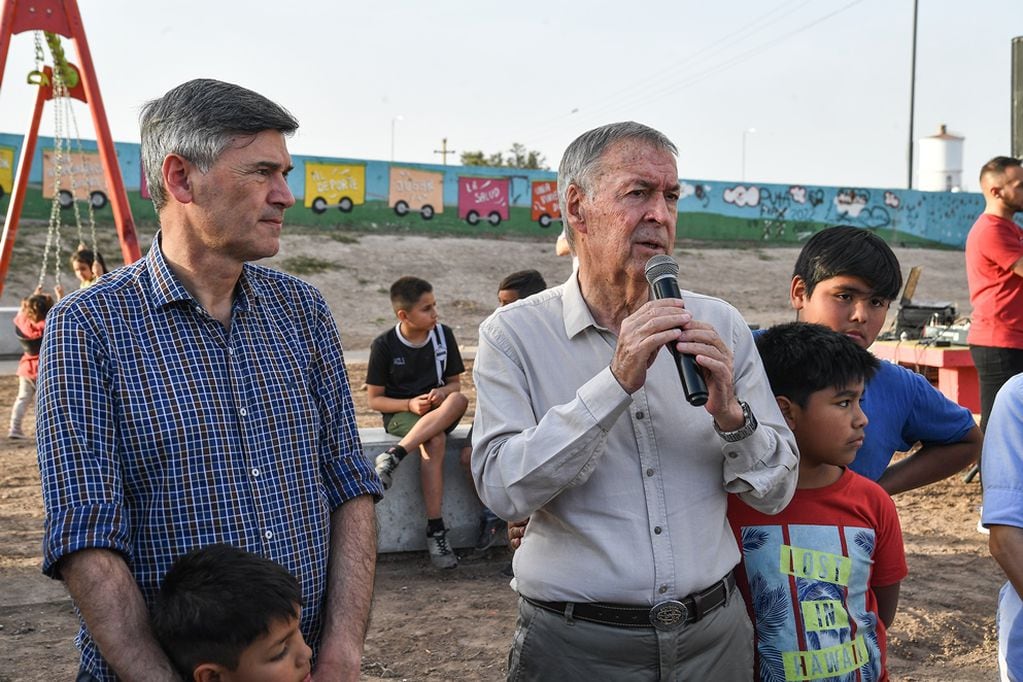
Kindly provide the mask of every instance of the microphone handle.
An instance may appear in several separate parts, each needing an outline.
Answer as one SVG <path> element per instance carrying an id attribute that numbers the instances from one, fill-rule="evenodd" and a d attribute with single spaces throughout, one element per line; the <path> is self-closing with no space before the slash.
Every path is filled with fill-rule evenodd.
<path id="1" fill-rule="evenodd" d="M 666 345 L 674 358 L 676 364 L 686 400 L 692 405 L 697 407 L 705 405 L 709 396 L 705 381 L 697 366 L 693 356 L 680 353 L 675 346 L 675 343 L 670 343 Z"/>
<path id="2" fill-rule="evenodd" d="M 675 361 L 686 400 L 692 405 L 697 407 L 702 406 L 707 402 L 709 396 L 706 384 L 693 356 L 680 353 L 673 342 L 666 344 Z M 676 277 L 663 277 L 652 283 L 655 299 L 674 298 L 681 298 L 681 294 Z"/>

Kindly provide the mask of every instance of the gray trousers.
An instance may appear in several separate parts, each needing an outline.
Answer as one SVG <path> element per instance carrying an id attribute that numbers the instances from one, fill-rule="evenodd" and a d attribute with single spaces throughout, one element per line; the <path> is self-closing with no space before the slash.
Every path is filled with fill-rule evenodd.
<path id="1" fill-rule="evenodd" d="M 34 403 L 36 392 L 36 381 L 23 377 L 19 377 L 19 389 L 16 400 L 12 409 L 10 424 L 10 432 L 21 433 L 23 420 L 29 406 Z"/>
<path id="2" fill-rule="evenodd" d="M 520 598 L 517 626 L 509 661 L 508 682 L 527 682 L 556 680 L 560 682 L 653 681 L 712 680 L 716 682 L 747 681 L 753 680 L 753 630 L 739 590 L 733 590 L 727 604 L 711 612 L 698 622 L 665 632 L 649 628 L 628 628 L 602 625 L 578 620 L 568 621 L 565 616 L 536 607 Z"/>

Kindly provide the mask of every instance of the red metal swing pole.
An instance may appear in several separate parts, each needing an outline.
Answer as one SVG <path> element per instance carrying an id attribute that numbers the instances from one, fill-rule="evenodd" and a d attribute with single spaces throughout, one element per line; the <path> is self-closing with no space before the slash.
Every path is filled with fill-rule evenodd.
<path id="1" fill-rule="evenodd" d="M 75 44 L 78 57 L 79 73 L 96 131 L 97 143 L 107 185 L 111 192 L 111 204 L 125 265 L 141 259 L 135 226 L 103 104 L 79 9 L 75 0 L 64 0 L 63 4 L 70 27 L 71 37 Z"/>

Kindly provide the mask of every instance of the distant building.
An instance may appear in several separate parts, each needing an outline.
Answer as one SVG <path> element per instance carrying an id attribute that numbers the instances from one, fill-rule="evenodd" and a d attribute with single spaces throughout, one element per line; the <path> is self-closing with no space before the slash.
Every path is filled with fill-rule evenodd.
<path id="1" fill-rule="evenodd" d="M 937 134 L 918 140 L 919 157 L 918 176 L 918 189 L 925 191 L 962 191 L 962 162 L 964 138 L 948 132 L 945 124 L 941 124 Z"/>

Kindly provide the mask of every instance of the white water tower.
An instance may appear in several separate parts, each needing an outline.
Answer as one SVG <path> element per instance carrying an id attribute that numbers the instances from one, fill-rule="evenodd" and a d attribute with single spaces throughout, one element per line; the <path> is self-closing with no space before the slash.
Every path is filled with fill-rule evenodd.
<path id="1" fill-rule="evenodd" d="M 925 191 L 958 191 L 962 189 L 962 155 L 964 138 L 948 132 L 945 124 L 941 124 L 937 134 L 918 140 L 919 157 L 918 178 L 918 189 Z"/>

